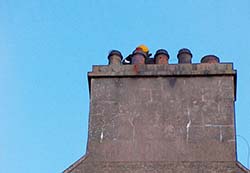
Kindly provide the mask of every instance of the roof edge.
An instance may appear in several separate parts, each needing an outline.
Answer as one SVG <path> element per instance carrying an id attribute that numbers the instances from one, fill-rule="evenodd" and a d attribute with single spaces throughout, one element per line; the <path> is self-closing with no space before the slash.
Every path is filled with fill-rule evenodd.
<path id="1" fill-rule="evenodd" d="M 66 169 L 62 172 L 64 173 L 69 173 L 78 166 L 85 160 L 87 159 L 88 155 L 89 154 L 86 154 L 83 156 L 71 165 Z"/>
<path id="2" fill-rule="evenodd" d="M 250 173 L 250 170 L 249 170 L 243 165 L 238 161 L 236 161 L 236 164 L 241 170 L 247 172 L 245 173 Z"/>

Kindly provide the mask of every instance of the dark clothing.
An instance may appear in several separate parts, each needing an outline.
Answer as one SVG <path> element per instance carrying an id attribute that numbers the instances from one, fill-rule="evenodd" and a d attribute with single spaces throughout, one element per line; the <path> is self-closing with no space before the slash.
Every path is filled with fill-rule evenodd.
<path id="1" fill-rule="evenodd" d="M 123 58 L 122 64 L 126 65 L 131 64 L 132 60 L 132 56 L 134 55 L 131 54 L 129 55 L 124 59 Z M 149 54 L 147 58 L 145 60 L 145 64 L 154 64 L 154 58 L 150 58 L 150 56 L 153 54 Z"/>
<path id="2" fill-rule="evenodd" d="M 146 57 L 145 64 L 154 64 L 154 58 L 152 58 L 148 57 L 147 59 Z"/>
<path id="3" fill-rule="evenodd" d="M 132 58 L 132 54 L 128 55 L 124 60 L 123 58 L 122 64 L 127 65 L 127 64 L 131 64 Z"/>

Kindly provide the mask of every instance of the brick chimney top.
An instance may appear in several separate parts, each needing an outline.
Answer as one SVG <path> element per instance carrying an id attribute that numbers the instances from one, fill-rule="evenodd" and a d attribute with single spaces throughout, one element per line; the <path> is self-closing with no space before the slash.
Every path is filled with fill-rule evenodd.
<path id="1" fill-rule="evenodd" d="M 129 63 L 122 63 L 122 54 L 117 50 L 111 51 L 108 57 L 110 65 L 103 65 L 93 66 L 92 71 L 88 73 L 90 97 L 90 110 L 87 155 L 63 172 L 68 173 L 80 172 L 89 173 L 100 173 L 104 172 L 115 173 L 132 172 L 136 173 L 143 172 L 229 172 L 245 173 L 249 171 L 237 161 L 236 152 L 234 103 L 236 96 L 236 71 L 231 63 L 219 63 L 219 57 L 212 55 L 203 56 L 200 63 L 191 63 L 192 55 L 191 51 L 185 48 L 180 50 L 177 55 L 179 64 L 168 64 L 169 55 L 167 51 L 163 49 L 158 50 L 152 59 L 148 53 L 135 52 L 127 59 Z"/>
<path id="2" fill-rule="evenodd" d="M 121 52 L 117 50 L 113 50 L 108 54 L 109 65 L 118 64 L 125 64 L 123 65 L 131 64 L 168 64 L 168 59 L 169 61 L 170 56 L 167 50 L 165 49 L 158 49 L 155 53 L 155 54 L 153 58 L 149 57 L 152 55 L 144 52 L 142 50 L 136 49 L 128 57 L 123 60 L 123 56 Z M 190 50 L 186 48 L 183 48 L 179 50 L 177 56 L 179 65 L 180 64 L 190 64 L 193 62 L 191 61 L 193 56 Z M 213 55 L 207 55 L 203 57 L 202 56 L 201 63 L 220 63 L 220 60 L 217 56 Z"/>

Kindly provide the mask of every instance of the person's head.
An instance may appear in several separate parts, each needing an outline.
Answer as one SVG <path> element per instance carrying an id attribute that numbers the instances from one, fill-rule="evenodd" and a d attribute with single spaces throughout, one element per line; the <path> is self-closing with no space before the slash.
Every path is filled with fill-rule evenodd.
<path id="1" fill-rule="evenodd" d="M 148 54 L 149 52 L 149 50 L 147 46 L 142 44 L 142 45 L 137 46 L 136 49 L 137 50 L 143 51 L 144 53 Z"/>

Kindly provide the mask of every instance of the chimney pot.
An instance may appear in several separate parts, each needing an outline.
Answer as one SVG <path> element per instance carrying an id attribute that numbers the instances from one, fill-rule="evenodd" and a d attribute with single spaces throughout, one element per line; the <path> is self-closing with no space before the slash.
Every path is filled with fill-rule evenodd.
<path id="1" fill-rule="evenodd" d="M 167 51 L 168 50 L 162 49 L 158 49 L 160 50 L 157 50 L 154 56 L 154 60 L 156 64 L 168 64 L 169 56 L 169 55 Z"/>
<path id="2" fill-rule="evenodd" d="M 217 56 L 213 55 L 208 55 L 204 56 L 201 60 L 201 63 L 211 63 L 212 64 L 221 62 L 220 61 L 220 60 Z"/>
<path id="3" fill-rule="evenodd" d="M 189 49 L 185 48 L 179 50 L 177 55 L 178 61 L 179 64 L 186 63 L 191 63 L 192 55 L 191 51 Z"/>
<path id="4" fill-rule="evenodd" d="M 123 57 L 120 51 L 116 50 L 112 50 L 112 52 L 111 50 L 108 56 L 109 64 L 109 65 L 114 64 L 121 64 L 121 59 L 122 61 Z"/>
<path id="5" fill-rule="evenodd" d="M 135 50 L 132 55 L 132 64 L 145 64 L 145 59 L 147 58 L 147 54 L 144 52 L 140 50 Z"/>

